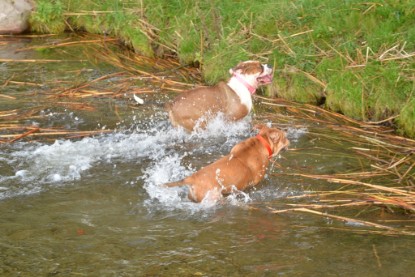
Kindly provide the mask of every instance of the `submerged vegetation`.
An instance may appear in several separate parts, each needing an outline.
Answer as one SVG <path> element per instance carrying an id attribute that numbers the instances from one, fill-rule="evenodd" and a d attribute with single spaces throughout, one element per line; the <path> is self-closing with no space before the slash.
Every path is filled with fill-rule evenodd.
<path id="1" fill-rule="evenodd" d="M 37 0 L 37 8 L 31 19 L 32 30 L 43 33 L 84 30 L 89 32 L 119 37 L 136 51 L 150 57 L 162 57 L 175 56 L 183 65 L 196 65 L 201 67 L 205 82 L 214 83 L 226 77 L 228 69 L 241 60 L 254 59 L 274 64 L 276 71 L 273 85 L 266 93 L 270 96 L 277 96 L 304 103 L 323 104 L 328 109 L 356 119 L 379 124 L 393 123 L 401 134 L 415 138 L 415 62 L 415 2 L 411 0 L 391 1 L 329 0 L 325 1 L 309 0 L 267 0 L 257 1 L 243 0 L 221 1 L 159 0 L 123 1 L 103 0 Z"/>

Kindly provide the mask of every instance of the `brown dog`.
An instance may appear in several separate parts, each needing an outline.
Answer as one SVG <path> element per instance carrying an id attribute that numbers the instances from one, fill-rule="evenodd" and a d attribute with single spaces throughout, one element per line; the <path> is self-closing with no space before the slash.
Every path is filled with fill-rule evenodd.
<path id="1" fill-rule="evenodd" d="M 170 187 L 186 185 L 190 188 L 188 195 L 189 199 L 196 202 L 200 202 L 204 199 L 217 200 L 224 195 L 230 194 L 234 188 L 241 191 L 258 184 L 264 177 L 269 161 L 272 156 L 277 154 L 283 149 L 288 147 L 289 143 L 284 132 L 275 128 L 269 128 L 262 125 L 258 125 L 259 133 L 256 137 L 253 137 L 239 143 L 233 147 L 229 154 L 221 158 L 215 162 L 201 169 L 190 176 L 180 181 L 166 184 L 166 186 Z"/>
<path id="2" fill-rule="evenodd" d="M 265 64 L 261 64 L 256 61 L 248 61 L 239 63 L 235 68 L 229 70 L 232 76 L 227 83 L 221 81 L 218 85 L 210 87 L 202 87 L 187 91 L 177 96 L 171 103 L 166 106 L 172 125 L 176 127 L 181 126 L 191 132 L 197 124 L 203 129 L 208 121 L 219 113 L 223 113 L 226 119 L 232 121 L 236 121 L 245 117 L 250 111 L 252 107 L 252 96 L 258 87 L 272 82 L 273 72 L 272 68 Z"/>

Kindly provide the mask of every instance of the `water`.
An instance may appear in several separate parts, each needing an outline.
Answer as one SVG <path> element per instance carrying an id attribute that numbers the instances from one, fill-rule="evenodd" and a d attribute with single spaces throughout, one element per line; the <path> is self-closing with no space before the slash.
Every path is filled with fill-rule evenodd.
<path id="1" fill-rule="evenodd" d="M 279 126 L 284 124 L 277 119 L 261 119 L 268 110 L 257 103 L 256 114 L 237 123 L 227 123 L 220 117 L 205 129 L 188 134 L 169 125 L 163 106 L 175 93 L 152 93 L 140 95 L 144 100 L 144 105 L 135 104 L 128 93 L 119 98 L 105 97 L 55 99 L 49 97 L 54 89 L 63 86 L 56 81 L 82 82 L 79 78 L 90 80 L 119 70 L 106 63 L 71 62 L 58 64 L 1 64 L 0 84 L 10 80 L 24 80 L 48 85 L 37 87 L 12 84 L 4 87 L 3 93 L 17 99 L 0 98 L 1 111 L 18 109 L 19 119 L 4 118 L 4 124 L 18 123 L 46 128 L 64 128 L 68 130 L 113 130 L 105 133 L 83 138 L 69 138 L 65 136 L 50 136 L 33 141 L 23 139 L 11 144 L 0 144 L 0 273 L 4 276 L 71 276 L 75 275 L 98 276 L 409 276 L 415 263 L 413 258 L 415 242 L 412 236 L 387 236 L 366 232 L 376 230 L 351 222 L 341 222 L 325 217 L 302 213 L 272 214 L 267 207 L 286 208 L 288 204 L 317 201 L 300 198 L 310 192 L 331 186 L 334 191 L 338 185 L 280 174 L 293 171 L 320 174 L 357 171 L 369 168 L 371 163 L 350 152 L 352 144 L 342 141 L 341 135 L 333 132 L 325 137 L 317 133 L 320 127 L 311 122 L 293 122 L 292 126 L 283 125 L 291 142 L 291 151 L 282 153 L 259 186 L 247 192 L 238 192 L 216 203 L 194 204 L 187 199 L 186 188 L 164 188 L 162 184 L 180 179 L 229 152 L 233 145 L 255 134 L 252 129 L 253 121 Z M 406 215 L 384 213 L 376 207 L 365 206 L 346 210 L 329 210 L 330 214 L 356 215 L 361 213 L 366 220 L 398 220 L 391 226 L 412 225 Z M 44 52 L 32 51 L 24 52 L 25 58 L 91 59 L 88 51 L 100 46 L 86 45 L 67 49 L 55 49 Z M 12 49 L 49 42 L 50 38 L 7 42 Z M 95 89 L 115 89 L 122 80 L 115 78 L 95 85 Z M 93 112 L 70 105 L 55 105 L 59 102 L 77 102 L 94 108 Z M 142 81 L 134 84 L 139 88 L 152 85 Z M 35 109 L 34 115 L 21 114 Z M 80 76 L 67 72 L 83 72 Z"/>

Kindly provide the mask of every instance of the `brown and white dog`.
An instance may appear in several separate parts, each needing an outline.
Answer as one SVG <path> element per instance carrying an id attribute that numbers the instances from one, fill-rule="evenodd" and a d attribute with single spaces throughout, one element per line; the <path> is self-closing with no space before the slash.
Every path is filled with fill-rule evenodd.
<path id="1" fill-rule="evenodd" d="M 211 87 L 201 87 L 184 92 L 177 96 L 171 103 L 166 106 L 172 125 L 176 127 L 181 126 L 191 132 L 198 123 L 199 127 L 204 128 L 209 120 L 214 117 L 219 113 L 223 113 L 226 120 L 232 121 L 236 121 L 241 119 L 248 115 L 252 108 L 252 96 L 259 86 L 268 84 L 272 82 L 273 73 L 273 69 L 266 64 L 262 64 L 257 61 L 246 61 L 239 63 L 235 68 L 228 70 L 232 76 L 227 83 L 223 82 Z"/>
<path id="2" fill-rule="evenodd" d="M 262 180 L 264 176 L 271 157 L 277 154 L 283 149 L 288 147 L 289 143 L 284 132 L 276 128 L 269 128 L 262 125 L 258 125 L 254 127 L 260 130 L 258 135 L 250 138 L 237 144 L 231 149 L 230 153 L 211 164 L 204 167 L 190 176 L 180 181 L 169 183 L 165 185 L 169 187 L 188 185 L 189 189 L 188 198 L 195 202 L 200 202 L 205 199 L 211 201 L 215 201 L 219 199 L 224 195 L 230 194 L 235 189 L 242 191 L 249 187 L 255 186 Z"/>

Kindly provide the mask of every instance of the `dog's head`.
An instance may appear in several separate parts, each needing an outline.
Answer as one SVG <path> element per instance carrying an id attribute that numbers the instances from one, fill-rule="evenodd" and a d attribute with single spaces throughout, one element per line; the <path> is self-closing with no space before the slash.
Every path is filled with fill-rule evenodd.
<path id="1" fill-rule="evenodd" d="M 290 143 L 286 136 L 285 132 L 277 128 L 270 128 L 264 125 L 260 124 L 259 125 L 255 125 L 254 128 L 259 130 L 259 135 L 260 135 L 265 138 L 267 138 L 272 150 L 273 154 L 274 155 L 278 154 L 281 150 L 286 149 L 287 149 Z"/>
<path id="2" fill-rule="evenodd" d="M 245 79 L 248 83 L 256 88 L 260 85 L 265 85 L 271 83 L 273 78 L 273 68 L 266 64 L 262 64 L 257 61 L 244 61 L 246 62 L 241 62 L 235 67 L 229 70 L 230 74 L 234 76 L 234 75 L 238 75 Z"/>

